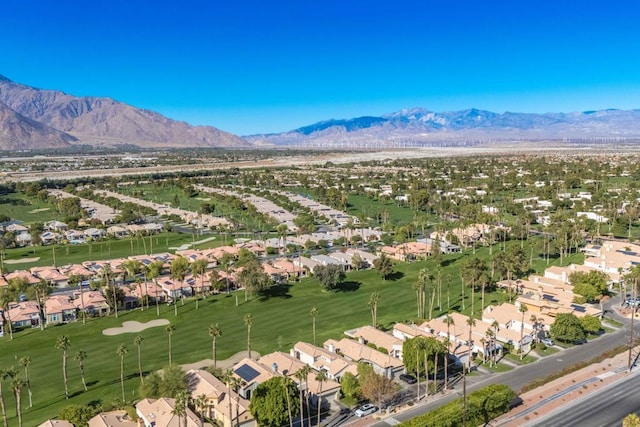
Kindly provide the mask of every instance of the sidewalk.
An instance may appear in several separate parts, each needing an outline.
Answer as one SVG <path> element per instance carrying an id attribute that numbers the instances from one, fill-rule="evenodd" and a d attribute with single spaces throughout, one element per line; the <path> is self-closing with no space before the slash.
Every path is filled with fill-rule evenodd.
<path id="1" fill-rule="evenodd" d="M 521 395 L 523 403 L 493 422 L 493 426 L 518 427 L 528 422 L 547 414 L 564 405 L 588 395 L 613 383 L 627 375 L 628 351 L 614 357 L 589 366 L 560 378 Z M 637 358 L 640 348 L 636 347 L 633 352 L 633 357 Z"/>

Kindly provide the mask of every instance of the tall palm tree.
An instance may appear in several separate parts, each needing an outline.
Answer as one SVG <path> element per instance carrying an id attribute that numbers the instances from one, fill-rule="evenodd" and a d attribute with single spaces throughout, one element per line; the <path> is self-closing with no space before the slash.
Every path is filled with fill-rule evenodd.
<path id="1" fill-rule="evenodd" d="M 32 392 L 30 386 L 29 374 L 29 370 L 28 369 L 31 363 L 31 358 L 28 356 L 24 356 L 20 358 L 20 364 L 23 366 L 25 375 L 25 381 L 28 392 L 29 400 L 29 406 L 31 409 L 32 405 Z"/>
<path id="2" fill-rule="evenodd" d="M 368 305 L 370 307 L 372 318 L 372 326 L 377 329 L 377 307 L 380 297 L 380 296 L 377 292 L 373 292 L 375 293 L 372 293 L 369 300 Z"/>
<path id="3" fill-rule="evenodd" d="M 187 390 L 182 390 L 178 392 L 175 401 L 175 405 L 173 411 L 172 409 L 172 414 L 178 418 L 178 427 L 181 425 L 181 420 L 185 421 L 184 422 L 184 427 L 188 426 L 187 425 L 186 418 L 186 409 L 189 402 L 190 395 Z"/>
<path id="4" fill-rule="evenodd" d="M 322 391 L 322 384 L 329 379 L 324 371 L 320 371 L 316 374 L 315 379 L 319 384 L 317 399 L 317 426 L 319 427 L 320 425 L 321 413 L 322 399 L 321 395 Z"/>
<path id="5" fill-rule="evenodd" d="M 18 427 L 22 427 L 22 419 L 21 398 L 22 390 L 25 386 L 25 382 L 17 375 L 12 378 L 11 385 L 12 389 L 13 389 L 16 401 L 16 411 L 18 419 Z"/>
<path id="6" fill-rule="evenodd" d="M 208 264 L 207 260 L 203 258 L 199 258 L 194 261 L 191 266 L 191 271 L 192 269 L 193 274 L 200 277 L 200 288 L 202 288 L 204 283 L 204 273 L 206 272 L 206 268 Z M 196 309 L 200 308 L 199 307 L 199 296 L 198 289 L 197 286 L 195 291 L 196 297 Z"/>
<path id="7" fill-rule="evenodd" d="M 138 368 L 139 372 L 140 380 L 143 385 L 144 382 L 142 369 L 141 362 L 141 347 L 144 341 L 144 339 L 141 335 L 137 335 L 134 339 L 134 344 L 135 344 L 137 348 Z"/>
<path id="8" fill-rule="evenodd" d="M 206 417 L 210 417 L 209 411 L 208 399 L 205 393 L 200 395 L 196 396 L 194 400 L 194 404 L 198 411 L 200 415 L 200 421 L 201 425 L 204 425 L 204 418 L 206 412 Z"/>
<path id="9" fill-rule="evenodd" d="M 214 368 L 217 366 L 216 341 L 218 337 L 222 335 L 222 330 L 219 325 L 220 324 L 215 324 L 211 323 L 209 327 L 209 335 L 211 336 L 212 340 L 212 355 L 214 364 Z"/>
<path id="10" fill-rule="evenodd" d="M 86 322 L 86 315 L 84 299 L 84 294 L 82 284 L 83 279 L 81 275 L 74 274 L 69 277 L 69 285 L 72 287 L 79 286 L 80 297 L 81 301 L 82 313 L 82 321 L 84 325 Z"/>
<path id="11" fill-rule="evenodd" d="M 171 263 L 171 279 L 178 280 L 181 284 L 181 288 L 184 286 L 184 279 L 186 275 L 189 265 L 187 259 L 181 256 L 177 256 Z M 177 303 L 174 299 L 174 316 L 177 316 Z M 183 305 L 184 303 L 184 295 L 181 289 L 180 294 L 182 300 Z"/>
<path id="12" fill-rule="evenodd" d="M 476 324 L 476 320 L 474 318 L 470 317 L 466 320 L 467 325 L 469 328 L 469 335 L 468 339 L 469 355 L 468 368 L 470 371 L 471 367 L 471 358 L 473 347 L 473 343 L 472 338 L 473 328 Z"/>
<path id="13" fill-rule="evenodd" d="M 115 282 L 112 282 L 113 278 L 113 273 L 110 264 L 105 263 L 102 269 L 101 273 L 104 283 L 106 289 L 109 289 L 111 286 L 113 301 L 115 317 L 118 318 L 118 305 L 116 287 Z"/>
<path id="14" fill-rule="evenodd" d="M 172 335 L 175 331 L 176 329 L 177 328 L 173 325 L 170 324 L 165 327 L 165 331 L 168 335 L 168 347 L 169 365 L 173 364 L 172 363 Z"/>
<path id="15" fill-rule="evenodd" d="M 303 427 L 304 425 L 304 413 L 303 396 L 303 392 L 302 381 L 306 382 L 309 374 L 310 369 L 308 365 L 305 366 L 297 370 L 293 375 L 299 380 L 299 384 L 298 388 L 299 390 L 300 404 L 300 426 Z M 304 369 L 308 367 L 309 369 Z"/>
<path id="16" fill-rule="evenodd" d="M 55 345 L 55 347 L 61 350 L 63 354 L 62 365 L 63 376 L 65 392 L 65 399 L 69 398 L 67 379 L 67 351 L 71 344 L 70 340 L 67 336 L 63 335 L 57 338 Z"/>
<path id="17" fill-rule="evenodd" d="M 9 310 L 10 306 L 14 299 L 8 287 L 3 287 L 5 288 L 0 288 L 0 308 L 2 308 L 3 312 L 7 317 L 6 321 L 8 325 L 9 329 L 10 336 L 10 340 L 13 340 L 13 330 L 12 323 Z"/>
<path id="18" fill-rule="evenodd" d="M 38 313 L 39 323 L 40 329 L 43 330 L 45 325 L 44 303 L 46 296 L 50 290 L 50 286 L 48 281 L 44 279 L 40 279 L 40 280 L 34 287 L 34 292 L 39 311 Z"/>
<path id="19" fill-rule="evenodd" d="M 445 367 L 444 365 L 445 373 L 445 390 L 449 389 L 448 388 L 448 376 L 449 354 L 449 347 L 451 342 L 450 329 L 451 326 L 456 326 L 453 317 L 449 314 L 447 314 L 444 319 L 444 321 L 447 327 L 446 351 L 445 358 Z"/>
<path id="20" fill-rule="evenodd" d="M 251 313 L 249 313 L 244 316 L 244 322 L 247 327 L 247 348 L 248 356 L 251 360 L 251 329 L 253 325 L 254 321 L 253 317 Z"/>
<path id="21" fill-rule="evenodd" d="M 163 263 L 160 261 L 155 261 L 148 265 L 147 278 L 153 280 L 154 282 L 156 292 L 155 299 L 156 311 L 158 317 L 160 313 L 159 310 L 159 301 L 157 281 L 156 279 L 159 277 L 163 269 Z"/>
<path id="22" fill-rule="evenodd" d="M 310 314 L 312 318 L 313 341 L 314 347 L 316 344 L 316 319 L 319 313 L 319 309 L 316 307 L 312 307 Z"/>
<path id="23" fill-rule="evenodd" d="M 87 356 L 87 355 L 86 351 L 81 350 L 76 353 L 75 357 L 74 357 L 76 361 L 78 361 L 80 373 L 81 373 L 81 378 L 83 385 L 84 390 L 87 391 L 87 387 L 85 379 L 84 370 L 84 361 L 86 360 Z"/>
<path id="24" fill-rule="evenodd" d="M 223 376 L 223 380 L 226 384 L 228 397 L 229 421 L 229 425 L 231 426 L 233 425 L 232 398 L 232 383 L 235 378 L 232 370 L 227 370 Z"/>
<path id="25" fill-rule="evenodd" d="M 2 387 L 4 380 L 10 376 L 10 369 L 0 368 L 0 408 L 2 411 L 3 423 L 4 427 L 8 427 L 8 423 L 7 418 L 5 402 Z"/>
<path id="26" fill-rule="evenodd" d="M 521 319 L 521 328 L 520 345 L 520 360 L 522 360 L 524 356 L 523 340 L 524 334 L 524 320 L 525 314 L 528 310 L 528 307 L 524 304 L 521 303 L 519 308 L 518 310 L 521 314 L 522 318 Z"/>
<path id="27" fill-rule="evenodd" d="M 122 401 L 125 402 L 124 376 L 124 358 L 127 353 L 128 353 L 128 350 L 125 344 L 120 344 L 116 351 L 117 354 L 120 358 L 120 375 L 121 383 Z"/>

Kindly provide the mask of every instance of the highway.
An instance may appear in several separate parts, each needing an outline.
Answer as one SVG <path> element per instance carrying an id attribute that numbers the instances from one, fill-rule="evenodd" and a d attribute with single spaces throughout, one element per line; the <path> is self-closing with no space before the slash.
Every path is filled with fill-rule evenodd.
<path id="1" fill-rule="evenodd" d="M 640 370 L 636 370 L 623 380 L 613 383 L 599 391 L 561 407 L 541 419 L 533 421 L 523 425 L 529 427 L 550 427 L 561 426 L 565 427 L 582 426 L 594 426 L 605 427 L 614 426 L 618 427 L 622 425 L 622 419 L 628 414 L 634 412 L 640 414 L 640 391 L 638 374 Z"/>

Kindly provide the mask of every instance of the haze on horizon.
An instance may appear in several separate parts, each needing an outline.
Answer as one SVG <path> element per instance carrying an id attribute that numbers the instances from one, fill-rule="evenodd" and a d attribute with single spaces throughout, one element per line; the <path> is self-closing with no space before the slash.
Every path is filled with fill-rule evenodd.
<path id="1" fill-rule="evenodd" d="M 460 110 L 473 107 L 498 112 L 564 112 L 614 108 L 627 109 L 640 108 L 640 51 L 639 2 L 626 2 L 618 7 L 602 7 L 602 3 L 569 0 L 564 2 L 506 3 L 497 8 L 482 2 L 458 1 L 454 7 L 444 2 L 336 1 L 213 2 L 202 0 L 154 3 L 153 7 L 142 3 L 118 0 L 96 4 L 72 0 L 57 2 L 37 0 L 30 2 L 9 1 L 3 4 L 4 21 L 0 39 L 3 50 L 0 73 L 15 81 L 37 87 L 62 90 L 75 95 L 107 96 L 187 122 L 211 125 L 240 135 L 286 131 L 322 120 L 382 114 L 417 106 L 436 111 Z"/>

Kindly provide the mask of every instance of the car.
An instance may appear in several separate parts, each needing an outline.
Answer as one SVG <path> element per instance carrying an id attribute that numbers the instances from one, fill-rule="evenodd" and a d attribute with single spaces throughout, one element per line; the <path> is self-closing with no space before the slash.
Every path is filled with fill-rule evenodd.
<path id="1" fill-rule="evenodd" d="M 406 373 L 399 375 L 399 379 L 404 382 L 408 384 L 413 384 L 417 382 L 417 380 L 413 375 Z"/>
<path id="2" fill-rule="evenodd" d="M 356 410 L 354 414 L 358 417 L 364 417 L 374 413 L 379 409 L 377 407 L 371 404 L 365 404 Z"/>
<path id="3" fill-rule="evenodd" d="M 554 341 L 548 338 L 543 338 L 542 340 L 541 338 L 541 343 L 542 343 L 547 346 L 553 346 L 555 345 Z"/>

